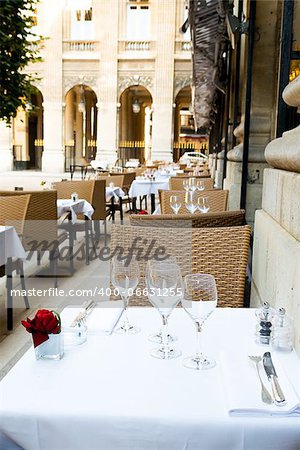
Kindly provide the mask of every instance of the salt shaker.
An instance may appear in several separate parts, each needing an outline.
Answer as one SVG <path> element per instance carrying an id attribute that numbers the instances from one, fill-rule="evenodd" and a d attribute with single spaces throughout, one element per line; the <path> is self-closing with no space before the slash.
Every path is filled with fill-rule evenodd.
<path id="1" fill-rule="evenodd" d="M 272 328 L 272 322 L 274 315 L 274 310 L 270 306 L 268 302 L 264 302 L 262 308 L 256 310 L 257 323 L 256 326 L 256 342 L 260 344 L 266 345 L 270 344 Z"/>
<path id="2" fill-rule="evenodd" d="M 280 307 L 275 317 L 273 330 L 271 340 L 271 344 L 275 351 L 276 350 L 288 352 L 293 350 L 293 346 L 294 333 L 293 328 L 293 322 L 291 318 L 286 314 L 286 310 Z"/>

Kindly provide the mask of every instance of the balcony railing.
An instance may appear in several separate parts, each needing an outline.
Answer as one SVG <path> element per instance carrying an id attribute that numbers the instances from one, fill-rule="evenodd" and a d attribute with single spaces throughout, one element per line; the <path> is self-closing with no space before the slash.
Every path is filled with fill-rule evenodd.
<path id="1" fill-rule="evenodd" d="M 152 41 L 144 40 L 139 41 L 131 40 L 128 40 L 124 41 L 120 41 L 119 44 L 119 52 L 139 52 L 152 51 L 154 48 L 154 44 Z"/>
<path id="2" fill-rule="evenodd" d="M 92 41 L 79 40 L 75 41 L 73 40 L 69 40 L 71 41 L 64 41 L 63 44 L 63 51 L 66 52 L 94 52 L 98 50 L 98 42 Z"/>
<path id="3" fill-rule="evenodd" d="M 189 41 L 176 41 L 176 47 L 175 45 L 176 53 L 187 52 L 191 52 L 192 46 L 191 42 Z"/>

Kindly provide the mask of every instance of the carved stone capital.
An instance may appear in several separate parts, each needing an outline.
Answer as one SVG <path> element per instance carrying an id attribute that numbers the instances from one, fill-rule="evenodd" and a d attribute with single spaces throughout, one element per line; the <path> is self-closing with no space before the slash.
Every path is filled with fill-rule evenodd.
<path id="1" fill-rule="evenodd" d="M 97 76 L 89 75 L 83 75 L 75 74 L 68 76 L 64 77 L 64 94 L 65 94 L 72 88 L 77 85 L 81 85 L 82 84 L 87 86 L 94 90 L 98 98 L 98 78 Z"/>
<path id="2" fill-rule="evenodd" d="M 175 74 L 174 85 L 174 99 L 180 91 L 182 89 L 189 86 L 190 88 L 192 81 L 192 76 L 188 73 L 177 73 L 179 74 Z"/>
<path id="3" fill-rule="evenodd" d="M 118 89 L 119 97 L 128 87 L 133 86 L 135 86 L 140 85 L 144 87 L 151 93 L 151 91 L 153 84 L 153 76 L 148 74 L 138 75 L 140 74 L 135 74 L 133 75 L 120 75 L 118 79 Z"/>

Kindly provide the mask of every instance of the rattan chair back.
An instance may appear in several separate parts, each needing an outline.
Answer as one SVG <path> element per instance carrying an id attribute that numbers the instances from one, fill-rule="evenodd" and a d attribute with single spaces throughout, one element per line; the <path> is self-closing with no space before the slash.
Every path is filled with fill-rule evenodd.
<path id="1" fill-rule="evenodd" d="M 14 226 L 19 236 L 23 236 L 24 228 L 24 224 L 30 199 L 30 195 L 28 195 L 0 196 L 0 226 Z"/>
<path id="2" fill-rule="evenodd" d="M 207 190 L 202 192 L 196 191 L 194 194 L 195 201 L 196 203 L 199 197 L 207 197 L 210 208 L 210 212 L 222 212 L 227 210 L 228 190 Z M 179 211 L 179 215 L 189 213 L 185 206 L 185 198 L 186 192 L 181 190 L 182 191 L 172 190 L 161 190 L 159 193 L 160 202 L 161 206 L 161 214 L 171 214 L 173 213 L 172 209 L 170 205 L 170 197 L 173 195 L 178 195 L 181 200 L 181 207 Z M 201 214 L 200 212 L 196 212 L 196 214 Z"/>
<path id="3" fill-rule="evenodd" d="M 136 172 L 129 172 L 124 174 L 123 187 L 123 189 L 127 194 L 129 190 L 133 181 L 135 180 L 136 176 Z"/>
<path id="4" fill-rule="evenodd" d="M 139 286 L 143 290 L 145 286 L 145 271 L 147 260 L 154 257 L 162 259 L 171 255 L 175 257 L 184 276 L 190 273 L 205 273 L 212 274 L 216 280 L 218 292 L 218 306 L 225 307 L 243 307 L 247 264 L 251 230 L 250 226 L 188 229 L 182 229 L 179 233 L 177 228 L 157 228 L 133 227 L 114 225 L 111 232 L 111 255 L 119 253 L 123 250 L 123 256 L 138 255 L 141 275 Z M 143 296 L 135 294 L 130 300 L 130 305 L 150 305 Z"/>
<path id="5" fill-rule="evenodd" d="M 166 227 L 171 228 L 192 228 L 215 227 L 242 226 L 246 224 L 245 217 L 245 210 L 240 210 L 236 211 L 225 211 L 221 213 L 217 212 L 218 213 L 194 214 L 183 214 L 179 216 L 175 215 L 134 215 L 129 215 L 130 225 L 134 226 L 153 227 L 157 227 L 162 228 Z"/>
<path id="6" fill-rule="evenodd" d="M 214 183 L 213 179 L 209 178 L 195 177 L 179 177 L 175 176 L 177 177 L 171 177 L 169 183 L 171 191 L 172 190 L 184 190 L 183 184 L 185 180 L 191 178 L 195 178 L 199 179 L 200 178 L 204 185 L 205 189 L 210 190 L 212 190 L 214 187 Z"/>

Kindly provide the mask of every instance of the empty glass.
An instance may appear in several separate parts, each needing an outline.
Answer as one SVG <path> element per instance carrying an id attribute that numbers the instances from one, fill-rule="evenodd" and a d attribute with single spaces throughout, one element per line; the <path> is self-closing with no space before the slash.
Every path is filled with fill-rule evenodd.
<path id="1" fill-rule="evenodd" d="M 182 304 L 185 310 L 196 326 L 197 338 L 196 354 L 184 359 L 183 363 L 185 367 L 198 370 L 211 368 L 215 366 L 215 361 L 204 355 L 202 351 L 201 340 L 201 334 L 203 325 L 206 320 L 211 314 L 217 306 L 217 290 L 215 280 L 213 276 L 208 274 L 194 274 L 188 275 L 184 278 L 184 299 L 182 300 Z"/>
<path id="2" fill-rule="evenodd" d="M 183 182 L 183 187 L 188 193 L 189 189 L 189 179 L 184 179 Z"/>
<path id="3" fill-rule="evenodd" d="M 198 209 L 203 213 L 207 213 L 210 209 L 209 202 L 209 198 L 207 197 L 199 197 L 198 200 Z"/>
<path id="4" fill-rule="evenodd" d="M 177 264 L 170 262 L 165 263 L 161 262 L 152 261 L 147 263 L 146 274 L 146 283 L 149 300 L 158 311 L 162 318 L 163 325 L 162 332 L 162 346 L 152 351 L 151 356 L 162 359 L 171 359 L 180 356 L 181 352 L 171 347 L 167 332 L 168 324 L 168 318 L 183 296 L 183 285 L 180 268 Z"/>
<path id="5" fill-rule="evenodd" d="M 189 190 L 193 192 L 195 192 L 197 189 L 196 178 L 189 178 Z"/>
<path id="6" fill-rule="evenodd" d="M 181 201 L 179 196 L 177 195 L 173 195 L 171 196 L 170 197 L 170 205 L 175 214 L 177 215 L 181 207 Z"/>
<path id="7" fill-rule="evenodd" d="M 185 196 L 185 205 L 187 210 L 192 214 L 194 214 L 197 210 L 198 208 L 196 202 L 194 198 L 193 192 L 187 192 Z"/>
<path id="8" fill-rule="evenodd" d="M 197 180 L 196 184 L 197 188 L 198 191 L 202 191 L 205 190 L 205 186 L 203 180 Z"/>
<path id="9" fill-rule="evenodd" d="M 123 334 L 134 334 L 139 332 L 140 330 L 129 322 L 127 310 L 130 296 L 132 296 L 138 284 L 140 275 L 139 266 L 136 260 L 131 260 L 129 263 L 125 260 L 120 260 L 115 257 L 112 259 L 111 272 L 111 280 L 113 285 L 118 291 L 123 301 L 124 309 L 123 313 L 124 321 L 122 325 L 116 331 L 116 333 Z"/>

